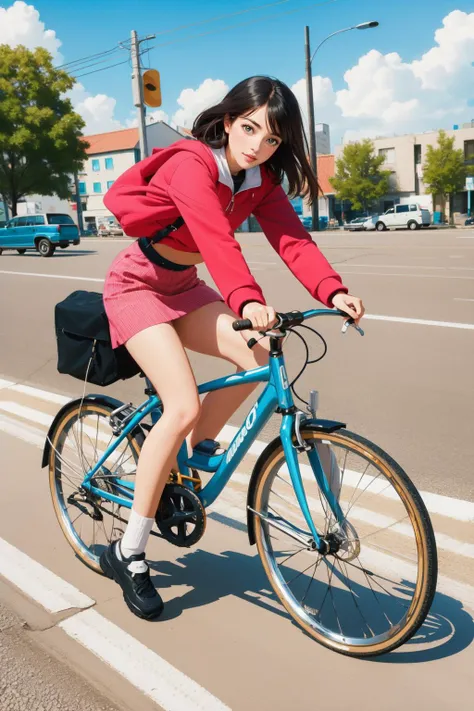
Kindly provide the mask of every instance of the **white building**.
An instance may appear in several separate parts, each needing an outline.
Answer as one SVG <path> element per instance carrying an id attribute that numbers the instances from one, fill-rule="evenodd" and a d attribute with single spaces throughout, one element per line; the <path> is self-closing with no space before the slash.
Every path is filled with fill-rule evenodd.
<path id="1" fill-rule="evenodd" d="M 139 139 L 138 128 L 131 128 L 117 131 L 87 136 L 83 138 L 91 145 L 87 150 L 88 159 L 78 177 L 84 226 L 85 230 L 90 225 L 98 226 L 101 222 L 116 221 L 103 203 L 103 197 L 115 180 L 126 170 L 140 160 Z M 169 126 L 164 122 L 160 121 L 146 126 L 149 153 L 154 148 L 166 147 L 178 141 L 183 139 L 183 135 Z"/>
<path id="2" fill-rule="evenodd" d="M 384 211 L 394 205 L 409 199 L 416 199 L 431 211 L 440 210 L 442 205 L 437 204 L 433 205 L 432 196 L 426 193 L 426 187 L 423 182 L 423 168 L 426 158 L 427 147 L 430 145 L 434 147 L 438 145 L 438 131 L 427 131 L 422 133 L 387 137 L 379 137 L 372 140 L 376 155 L 383 155 L 385 159 L 382 168 L 391 171 L 391 191 L 381 200 L 380 211 Z M 454 137 L 454 149 L 462 149 L 466 166 L 471 169 L 470 174 L 474 176 L 474 121 L 469 123 L 455 126 L 450 130 L 444 132 L 450 137 Z M 465 214 L 467 210 L 467 191 L 464 189 L 454 195 L 453 206 L 453 213 Z M 337 146 L 336 151 L 336 160 L 341 154 L 344 146 Z"/>

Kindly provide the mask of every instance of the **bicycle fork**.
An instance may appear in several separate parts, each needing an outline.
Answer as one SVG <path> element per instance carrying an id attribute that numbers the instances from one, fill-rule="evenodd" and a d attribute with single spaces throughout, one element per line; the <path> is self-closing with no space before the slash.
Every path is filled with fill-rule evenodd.
<path id="1" fill-rule="evenodd" d="M 271 517 L 265 516 L 252 509 L 253 513 L 263 519 L 269 524 L 305 546 L 311 550 L 316 550 L 323 554 L 329 551 L 328 543 L 319 535 L 314 523 L 309 507 L 298 460 L 298 451 L 306 451 L 315 479 L 333 514 L 338 522 L 342 523 L 344 516 L 336 497 L 331 489 L 316 446 L 304 443 L 300 433 L 300 424 L 310 422 L 302 412 L 284 415 L 280 432 L 281 439 L 290 476 L 297 500 L 308 528 L 309 532 L 289 523 L 278 517 Z M 293 443 L 293 432 L 296 436 L 298 444 Z"/>

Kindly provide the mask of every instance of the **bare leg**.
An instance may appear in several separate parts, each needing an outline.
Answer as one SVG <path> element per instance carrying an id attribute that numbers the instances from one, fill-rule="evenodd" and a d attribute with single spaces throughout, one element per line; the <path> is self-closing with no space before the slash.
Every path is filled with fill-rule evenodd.
<path id="1" fill-rule="evenodd" d="M 143 517 L 154 517 L 165 485 L 178 450 L 184 438 L 192 429 L 199 418 L 200 406 L 195 380 L 186 353 L 172 324 L 161 324 L 146 329 L 130 339 L 126 345 L 131 354 L 154 385 L 164 405 L 163 415 L 147 436 L 140 454 L 137 469 L 133 509 Z"/>
<path id="2" fill-rule="evenodd" d="M 223 302 L 214 302 L 175 321 L 174 325 L 183 345 L 191 350 L 207 355 L 223 358 L 237 366 L 237 372 L 254 368 L 268 363 L 268 339 L 264 339 L 252 349 L 248 349 L 247 342 L 250 337 L 259 337 L 254 331 L 236 332 L 231 328 L 236 316 Z M 207 394 L 203 400 L 200 418 L 188 439 L 194 445 L 206 438 L 215 438 L 232 415 L 245 400 L 256 388 L 257 384 L 249 384 Z"/>

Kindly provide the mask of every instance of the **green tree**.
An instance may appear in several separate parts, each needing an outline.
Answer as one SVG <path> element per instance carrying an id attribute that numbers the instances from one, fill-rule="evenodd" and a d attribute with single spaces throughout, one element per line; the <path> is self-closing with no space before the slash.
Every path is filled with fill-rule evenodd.
<path id="1" fill-rule="evenodd" d="M 87 156 L 85 150 L 88 144 L 81 139 L 84 121 L 72 108 L 72 103 L 63 95 L 75 85 L 75 80 L 66 72 L 53 67 L 51 54 L 42 47 L 31 51 L 23 46 L 13 48 L 7 45 L 0 45 L 0 196 L 9 205 L 13 215 L 17 215 L 17 201 L 30 194 L 51 195 L 55 194 L 64 199 L 71 195 L 71 175 L 80 170 Z"/>
<path id="2" fill-rule="evenodd" d="M 363 209 L 366 213 L 373 203 L 377 201 L 389 191 L 389 181 L 390 171 L 385 171 L 381 169 L 385 156 L 375 156 L 372 142 L 365 138 L 362 142 L 349 143 L 344 147 L 342 155 L 336 162 L 336 175 L 329 180 L 336 192 L 336 196 L 342 200 L 349 200 L 355 210 Z"/>
<path id="3" fill-rule="evenodd" d="M 462 149 L 454 149 L 455 138 L 447 136 L 444 130 L 440 130 L 438 134 L 438 146 L 427 145 L 425 162 L 423 166 L 423 179 L 427 192 L 434 196 L 441 196 L 444 212 L 447 198 L 449 196 L 450 208 L 450 215 L 452 220 L 452 195 L 464 188 L 467 170 Z"/>

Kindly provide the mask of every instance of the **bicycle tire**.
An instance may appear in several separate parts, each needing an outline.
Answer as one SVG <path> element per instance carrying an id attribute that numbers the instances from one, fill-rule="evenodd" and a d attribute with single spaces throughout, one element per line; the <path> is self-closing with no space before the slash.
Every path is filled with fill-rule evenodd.
<path id="1" fill-rule="evenodd" d="M 272 535 L 276 530 L 255 513 L 253 517 L 255 537 L 260 558 L 271 586 L 279 600 L 296 623 L 304 632 L 321 644 L 335 651 L 349 656 L 365 658 L 387 653 L 397 648 L 409 640 L 422 625 L 428 613 L 435 595 L 438 569 L 436 544 L 430 517 L 422 499 L 416 488 L 399 464 L 379 447 L 357 434 L 342 430 L 328 434 L 308 425 L 302 427 L 301 434 L 307 442 L 324 442 L 343 447 L 377 465 L 389 479 L 399 496 L 410 518 L 415 534 L 415 543 L 421 565 L 412 602 L 402 625 L 383 641 L 375 642 L 366 641 L 356 644 L 334 639 L 322 626 L 309 619 L 305 609 L 301 610 L 294 604 L 283 576 L 278 572 L 279 568 L 272 555 Z M 268 510 L 268 502 L 265 510 L 265 496 L 268 500 L 269 477 L 276 476 L 280 462 L 285 460 L 281 439 L 277 437 L 262 455 L 256 465 L 255 472 L 256 479 L 253 508 L 265 516 Z"/>
<path id="2" fill-rule="evenodd" d="M 87 415 L 97 415 L 97 433 L 99 433 L 99 416 L 103 417 L 107 422 L 113 410 L 117 407 L 86 397 L 82 403 L 77 401 L 71 402 L 71 406 L 65 409 L 61 417 L 50 435 L 51 445 L 48 464 L 50 489 L 54 510 L 60 526 L 66 539 L 76 554 L 83 563 L 96 572 L 103 574 L 99 564 L 100 552 L 95 552 L 95 537 L 92 549 L 76 530 L 67 508 L 64 491 L 66 481 L 68 486 L 74 489 L 74 484 L 80 480 L 80 474 L 71 474 L 72 468 L 70 461 L 63 457 L 63 452 L 68 432 L 74 432 L 74 425 Z M 145 438 L 141 430 L 138 426 L 124 439 L 131 448 L 135 466 L 137 461 Z M 85 509 L 82 513 L 86 514 L 93 520 L 92 512 L 96 511 L 100 514 L 102 510 L 94 509 L 94 505 L 80 499 L 74 501 L 73 506 Z M 107 500 L 101 499 L 107 507 L 112 505 Z M 110 443 L 114 437 L 110 424 Z M 72 482 L 72 476 L 76 476 L 76 481 Z M 67 497 L 68 502 L 72 495 L 70 493 Z M 79 510 L 78 518 L 82 514 Z M 107 481 L 104 476 L 103 483 Z M 108 436 L 104 439 L 107 443 Z"/>

